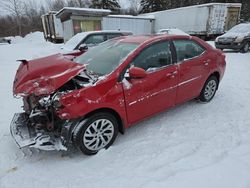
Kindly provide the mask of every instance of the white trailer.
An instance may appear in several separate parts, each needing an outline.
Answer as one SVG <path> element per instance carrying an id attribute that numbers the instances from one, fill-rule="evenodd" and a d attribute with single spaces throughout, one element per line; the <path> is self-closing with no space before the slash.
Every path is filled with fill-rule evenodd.
<path id="1" fill-rule="evenodd" d="M 102 24 L 102 29 L 105 30 L 121 30 L 130 31 L 134 34 L 136 35 L 149 34 L 153 33 L 154 29 L 154 16 L 143 17 L 139 16 L 123 15 L 108 15 L 110 16 L 103 17 Z"/>
<path id="2" fill-rule="evenodd" d="M 214 36 L 222 34 L 237 24 L 239 19 L 241 7 L 241 3 L 208 3 L 210 4 L 205 4 L 185 7 L 149 13 L 140 16 L 155 16 L 155 28 L 154 33 L 162 29 L 171 28 L 177 28 L 182 30 L 187 33 L 192 35 L 196 35 L 201 37 Z"/>
<path id="3" fill-rule="evenodd" d="M 57 12 L 54 12 L 52 11 L 47 14 L 41 16 L 43 26 L 44 34 L 45 39 L 50 41 L 53 42 L 63 42 L 63 29 L 62 24 L 60 19 L 55 16 Z"/>

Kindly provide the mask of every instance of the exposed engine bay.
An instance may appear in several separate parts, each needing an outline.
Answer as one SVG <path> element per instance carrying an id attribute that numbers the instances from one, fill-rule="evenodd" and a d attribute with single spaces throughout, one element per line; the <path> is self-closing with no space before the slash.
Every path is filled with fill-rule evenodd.
<path id="1" fill-rule="evenodd" d="M 60 97 L 75 90 L 80 89 L 94 83 L 96 80 L 89 75 L 83 71 L 59 88 L 53 93 L 47 96 L 37 96 L 33 94 L 23 97 L 23 105 L 24 113 L 17 113 L 15 114 L 11 124 L 11 131 L 12 135 L 15 139 L 20 148 L 27 146 L 36 148 L 44 150 L 66 150 L 65 143 L 69 138 L 66 138 L 62 135 L 69 135 L 67 134 L 62 134 L 62 133 L 69 123 L 68 120 L 63 120 L 58 117 L 57 112 L 59 109 L 63 107 L 60 103 Z"/>

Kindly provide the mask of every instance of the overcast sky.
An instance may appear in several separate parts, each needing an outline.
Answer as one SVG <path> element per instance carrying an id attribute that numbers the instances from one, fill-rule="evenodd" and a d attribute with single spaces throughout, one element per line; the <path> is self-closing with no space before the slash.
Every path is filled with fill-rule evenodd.
<path id="1" fill-rule="evenodd" d="M 27 1 L 25 2 L 30 1 L 35 1 L 33 2 L 37 3 L 38 7 L 40 5 L 46 5 L 46 0 L 21 0 L 23 1 Z M 7 13 L 4 9 L 2 4 L 8 0 L 0 0 L 0 15 L 6 14 Z M 129 0 L 119 0 L 122 7 L 123 8 L 128 8 L 129 6 Z"/>

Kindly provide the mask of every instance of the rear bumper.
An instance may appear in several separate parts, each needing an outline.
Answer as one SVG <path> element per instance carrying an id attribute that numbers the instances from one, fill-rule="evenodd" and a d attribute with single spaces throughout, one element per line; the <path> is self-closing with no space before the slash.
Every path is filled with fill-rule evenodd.
<path id="1" fill-rule="evenodd" d="M 57 137 L 52 133 L 47 132 L 43 130 L 37 130 L 33 127 L 30 125 L 28 116 L 24 113 L 15 113 L 10 126 L 10 131 L 13 138 L 19 147 L 19 148 L 30 147 L 31 147 L 43 150 L 67 150 L 67 148 L 63 145 L 63 141 L 61 137 Z"/>
<path id="2" fill-rule="evenodd" d="M 227 44 L 216 42 L 215 44 L 216 48 L 221 49 L 229 49 L 238 50 L 242 49 L 244 44 L 242 43 L 233 43 L 235 42 L 231 43 L 227 43 L 229 44 L 225 43 Z"/>

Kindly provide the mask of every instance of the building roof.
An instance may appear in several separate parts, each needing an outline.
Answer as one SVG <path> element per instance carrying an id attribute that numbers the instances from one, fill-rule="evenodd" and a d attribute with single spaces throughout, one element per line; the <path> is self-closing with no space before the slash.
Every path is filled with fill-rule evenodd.
<path id="1" fill-rule="evenodd" d="M 133 19 L 142 19 L 151 20 L 155 20 L 155 17 L 153 15 L 147 16 L 142 16 L 138 15 L 140 16 L 126 15 L 108 15 L 108 17 L 114 18 L 118 18 Z"/>
<path id="2" fill-rule="evenodd" d="M 83 8 L 69 7 L 65 7 L 59 11 L 56 15 L 56 17 L 61 19 L 61 21 L 64 21 L 70 19 L 70 16 L 74 15 L 77 16 L 100 16 L 100 17 L 109 15 L 111 12 L 111 10 L 107 9 L 101 9 Z"/>

